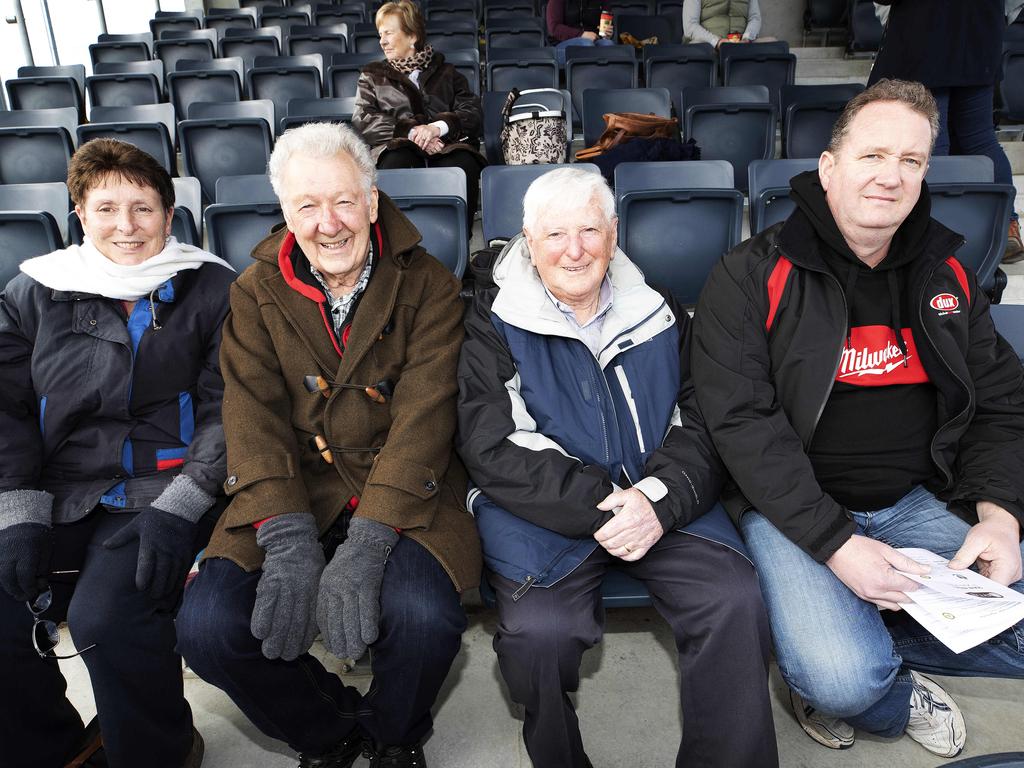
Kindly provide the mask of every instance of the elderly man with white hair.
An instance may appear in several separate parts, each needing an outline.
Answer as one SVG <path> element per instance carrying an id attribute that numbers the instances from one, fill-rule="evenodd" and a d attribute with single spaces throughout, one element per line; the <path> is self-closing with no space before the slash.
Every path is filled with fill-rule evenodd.
<path id="1" fill-rule="evenodd" d="M 552 171 L 532 182 L 524 198 L 524 234 L 512 240 L 495 260 L 491 285 L 480 286 L 466 321 L 466 338 L 459 364 L 459 449 L 474 486 L 469 494 L 500 616 L 494 647 L 513 700 L 525 707 L 524 741 L 536 768 L 577 768 L 590 765 L 568 693 L 577 690 L 582 652 L 598 643 L 602 635 L 601 579 L 610 568 L 618 569 L 646 583 L 656 608 L 672 627 L 679 655 L 683 733 L 676 765 L 774 766 L 777 752 L 766 679 L 769 649 L 767 622 L 755 574 L 737 534 L 717 502 L 723 471 L 693 399 L 689 370 L 689 317 L 669 296 L 647 285 L 640 270 L 616 247 L 617 223 L 611 191 L 599 175 L 568 168 Z M 625 712 L 615 727 L 629 727 Z"/>
<path id="2" fill-rule="evenodd" d="M 460 283 L 419 245 L 420 234 L 375 184 L 375 168 L 366 145 L 349 128 L 329 124 L 309 124 L 282 134 L 269 161 L 269 174 L 287 223 L 254 247 L 254 264 L 233 283 L 220 360 L 225 380 L 224 419 L 230 504 L 220 521 L 178 619 L 179 649 L 197 674 L 225 691 L 264 734 L 289 743 L 306 768 L 348 768 L 365 749 L 375 767 L 425 766 L 421 742 L 431 728 L 431 708 L 457 652 L 466 622 L 458 594 L 479 583 L 480 555 L 475 525 L 463 506 L 466 473 L 452 450 L 456 418 L 456 366 L 462 335 Z M 358 658 L 371 647 L 374 681 L 365 697 L 327 670 L 308 652 L 319 631 L 327 651 L 340 658 Z"/>

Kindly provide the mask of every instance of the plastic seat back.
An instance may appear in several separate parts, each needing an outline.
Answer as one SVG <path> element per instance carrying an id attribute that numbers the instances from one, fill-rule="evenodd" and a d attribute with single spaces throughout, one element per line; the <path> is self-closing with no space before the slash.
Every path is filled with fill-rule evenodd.
<path id="1" fill-rule="evenodd" d="M 716 61 L 713 47 L 704 43 L 683 45 L 646 45 L 643 50 L 643 63 L 647 87 L 664 87 L 670 90 L 677 115 L 683 115 L 679 102 L 679 91 L 685 88 L 695 87 L 712 88 L 716 81 Z"/>
<path id="2" fill-rule="evenodd" d="M 604 113 L 631 112 L 656 115 L 667 118 L 671 116 L 672 107 L 671 98 L 668 90 L 664 88 L 637 88 L 623 89 L 603 88 L 601 89 L 588 89 L 583 92 L 583 112 L 582 117 L 584 142 L 585 146 L 593 146 L 606 127 Z"/>
<path id="3" fill-rule="evenodd" d="M 600 89 L 623 89 L 636 88 L 638 84 L 638 66 L 632 46 L 610 46 L 590 48 L 577 46 L 566 49 L 566 85 L 572 97 L 573 106 L 579 116 L 583 114 L 583 92 L 589 88 Z"/>
<path id="4" fill-rule="evenodd" d="M 6 87 L 9 105 L 11 110 L 30 109 L 46 109 L 72 107 L 83 117 L 84 100 L 76 80 L 70 77 L 20 77 L 7 80 Z"/>
<path id="5" fill-rule="evenodd" d="M 0 290 L 12 279 L 17 276 L 19 264 L 26 259 L 52 252 L 63 247 L 63 241 L 58 224 L 51 214 L 41 211 L 12 211 L 0 210 Z"/>
<path id="6" fill-rule="evenodd" d="M 265 118 L 229 118 L 190 119 L 180 122 L 178 127 L 181 146 L 183 167 L 187 175 L 199 178 L 204 198 L 209 201 L 215 199 L 215 183 L 220 176 L 261 173 L 265 171 L 272 145 L 271 129 Z"/>
<path id="7" fill-rule="evenodd" d="M 23 184 L 8 184 L 0 185 L 0 211 L 42 211 L 50 214 L 58 225 L 61 243 L 67 241 L 66 219 L 70 208 L 67 185 L 59 181 L 49 183 Z"/>
<path id="8" fill-rule="evenodd" d="M 559 70 L 553 48 L 549 47 L 518 49 L 500 48 L 489 51 L 486 67 L 488 90 L 495 91 L 508 91 L 515 87 L 521 90 L 537 88 L 558 88 Z"/>
<path id="9" fill-rule="evenodd" d="M 526 17 L 504 20 L 492 21 L 485 30 L 485 43 L 488 53 L 495 49 L 504 48 L 532 48 L 541 47 L 546 44 L 546 36 L 543 23 L 540 19 L 532 17 Z"/>
<path id="10" fill-rule="evenodd" d="M 219 203 L 208 205 L 205 211 L 205 225 L 209 250 L 227 261 L 240 273 L 253 263 L 251 252 L 254 247 L 269 234 L 272 228 L 284 221 L 280 206 L 276 201 L 263 203 L 223 204 Z"/>
<path id="11" fill-rule="evenodd" d="M 983 182 L 990 183 L 994 181 L 994 164 L 988 156 L 978 155 L 933 156 L 929 157 L 928 168 L 925 179 L 929 185 L 944 183 Z"/>
<path id="12" fill-rule="evenodd" d="M 74 149 L 75 132 L 78 122 L 78 111 L 73 108 L 56 108 L 39 110 L 16 110 L 0 112 L 0 184 L 58 182 L 66 182 L 68 164 Z"/>
<path id="13" fill-rule="evenodd" d="M 90 102 L 93 106 L 118 107 L 160 103 L 162 95 L 162 76 L 145 73 L 113 73 L 88 76 L 86 84 Z M 152 62 L 157 64 L 162 66 L 161 62 Z"/>
<path id="14" fill-rule="evenodd" d="M 301 66 L 267 67 L 254 66 L 247 74 L 247 89 L 251 98 L 271 101 L 274 105 L 275 117 L 273 125 L 278 126 L 287 113 L 288 100 L 292 98 L 304 98 L 315 99 L 321 96 L 321 79 L 320 70 L 314 66 Z"/>
<path id="15" fill-rule="evenodd" d="M 145 61 L 150 59 L 150 46 L 142 41 L 137 42 L 98 42 L 89 45 L 90 59 L 95 70 L 95 65 L 99 63 L 128 62 L 135 61 Z"/>
<path id="16" fill-rule="evenodd" d="M 1024 305 L 992 304 L 990 308 L 991 315 L 997 331 L 1014 349 L 1020 359 L 1024 362 Z M 1024 753 L 1020 753 L 1020 767 L 1024 768 Z"/>
<path id="17" fill-rule="evenodd" d="M 616 201 L 628 192 L 635 191 L 665 189 L 693 189 L 697 188 L 720 189 L 732 189 L 734 180 L 732 166 L 725 160 L 698 160 L 683 162 L 668 161 L 650 162 L 625 162 L 617 165 L 614 172 Z"/>
<path id="18" fill-rule="evenodd" d="M 268 174 L 263 173 L 233 176 L 223 176 L 218 179 L 215 186 L 215 201 L 220 204 L 267 203 L 277 203 L 278 199 L 272 188 Z"/>
<path id="19" fill-rule="evenodd" d="M 355 109 L 355 97 L 323 97 L 321 98 L 297 98 L 289 99 L 286 110 L 287 114 L 280 122 L 280 134 L 292 127 L 311 122 L 327 122 L 350 123 Z"/>
<path id="20" fill-rule="evenodd" d="M 343 23 L 315 26 L 299 26 L 293 27 L 288 37 L 287 46 L 287 54 L 293 56 L 315 54 L 321 56 L 321 67 L 330 60 L 335 53 L 348 53 L 348 25 Z"/>
<path id="21" fill-rule="evenodd" d="M 677 17 L 617 11 L 614 15 L 613 25 L 614 33 L 617 37 L 624 33 L 628 33 L 640 41 L 656 37 L 658 45 L 677 44 L 682 43 L 682 31 L 681 14 Z"/>
<path id="22" fill-rule="evenodd" d="M 379 46 L 377 53 L 359 53 L 335 54 L 327 71 L 325 86 L 328 94 L 333 97 L 354 97 L 357 92 L 357 84 L 362 67 L 369 62 L 380 60 Z"/>
<path id="23" fill-rule="evenodd" d="M 175 72 L 177 61 L 181 59 L 210 60 L 215 58 L 215 46 L 208 39 L 186 39 L 164 40 L 155 41 L 155 58 L 159 58 L 163 62 L 165 73 Z"/>
<path id="24" fill-rule="evenodd" d="M 686 305 L 694 305 L 710 271 L 720 258 L 740 241 L 742 229 L 743 195 L 735 190 L 715 189 L 636 190 L 622 194 L 617 206 L 619 219 L 619 246 L 642 271 L 649 283 L 667 288 L 677 300 Z"/>
<path id="25" fill-rule="evenodd" d="M 167 78 L 170 101 L 173 105 L 178 118 L 183 119 L 187 115 L 189 106 L 198 102 L 222 102 L 238 101 L 242 100 L 242 90 L 238 75 L 234 69 L 224 70 L 209 70 L 177 71 L 170 73 Z"/>
<path id="26" fill-rule="evenodd" d="M 755 234 L 778 222 L 788 218 L 796 206 L 790 198 L 790 181 L 792 177 L 805 171 L 817 169 L 817 158 L 806 159 L 762 160 L 754 160 L 748 165 L 750 233 Z"/>
<path id="27" fill-rule="evenodd" d="M 508 240 L 520 232 L 523 225 L 523 197 L 530 184 L 538 177 L 549 171 L 568 166 L 557 164 L 538 164 L 534 165 L 490 165 L 484 168 L 481 175 L 481 202 L 483 225 L 483 236 L 485 244 L 497 239 Z M 588 163 L 576 163 L 571 167 L 600 174 L 598 166 Z"/>

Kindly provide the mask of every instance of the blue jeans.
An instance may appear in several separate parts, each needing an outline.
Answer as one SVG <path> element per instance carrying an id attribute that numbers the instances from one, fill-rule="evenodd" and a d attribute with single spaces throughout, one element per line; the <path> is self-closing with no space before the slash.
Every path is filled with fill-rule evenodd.
<path id="1" fill-rule="evenodd" d="M 939 110 L 939 131 L 933 151 L 933 155 L 986 155 L 992 160 L 994 168 L 994 182 L 1001 184 L 1013 185 L 1011 168 L 1005 152 L 996 139 L 993 123 L 993 86 L 962 86 L 931 89 Z M 1018 218 L 1014 210 L 1012 218 Z"/>
<path id="2" fill-rule="evenodd" d="M 444 569 L 424 547 L 403 535 L 389 557 L 381 589 L 380 636 L 371 647 L 373 682 L 365 697 L 322 666 L 309 652 L 292 661 L 264 658 L 260 642 L 251 633 L 250 622 L 260 571 L 247 573 L 228 559 L 207 559 L 187 591 L 177 620 L 178 648 L 198 676 L 224 691 L 263 734 L 285 742 L 297 752 L 325 752 L 350 734 L 357 725 L 378 742 L 387 745 L 403 745 L 421 741 L 432 725 L 430 710 L 460 646 L 460 638 L 467 624 L 456 590 Z"/>
<path id="3" fill-rule="evenodd" d="M 614 41 L 603 38 L 599 38 L 592 40 L 581 37 L 577 37 L 562 41 L 555 46 L 555 53 L 557 62 L 560 68 L 564 69 L 566 56 L 565 49 L 571 46 L 587 46 L 591 47 L 598 46 L 606 46 L 615 45 Z"/>
<path id="4" fill-rule="evenodd" d="M 876 606 L 858 598 L 823 564 L 817 562 L 785 537 L 761 514 L 752 510 L 741 518 L 741 530 L 758 571 L 771 626 L 780 671 L 789 685 L 816 709 L 846 720 L 851 726 L 882 736 L 897 736 L 904 731 L 908 720 L 911 689 L 910 669 L 944 675 L 1024 678 L 1024 621 L 982 644 L 956 655 L 903 612 L 881 614 Z M 951 559 L 962 543 L 970 526 L 920 486 L 891 507 L 873 512 L 851 512 L 860 533 L 895 547 L 921 547 Z M 1024 593 L 1024 580 L 1010 586 Z"/>

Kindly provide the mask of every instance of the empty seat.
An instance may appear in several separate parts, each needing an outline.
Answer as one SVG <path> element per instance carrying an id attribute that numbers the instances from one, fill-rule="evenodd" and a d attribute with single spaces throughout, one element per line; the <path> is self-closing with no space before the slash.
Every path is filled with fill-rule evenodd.
<path id="1" fill-rule="evenodd" d="M 1004 253 L 1007 226 L 1013 207 L 1016 191 L 1012 185 L 977 182 L 973 183 L 929 183 L 932 217 L 966 238 L 966 244 L 955 252 L 955 256 L 964 266 L 973 269 L 983 290 L 992 294 L 995 284 L 995 274 Z"/>
<path id="2" fill-rule="evenodd" d="M 622 33 L 628 33 L 638 40 L 642 41 L 655 38 L 658 45 L 682 44 L 682 20 L 681 13 L 678 17 L 622 12 L 615 12 L 613 22 L 613 27 L 615 39 L 621 42 Z"/>
<path id="3" fill-rule="evenodd" d="M 251 98 L 271 101 L 274 105 L 275 111 L 274 127 L 278 126 L 287 113 L 288 100 L 292 98 L 303 98 L 312 99 L 319 98 L 321 94 L 321 69 L 315 65 L 297 66 L 259 66 L 259 58 L 255 65 L 247 74 L 247 89 Z M 315 58 L 319 60 L 319 55 L 312 54 L 301 58 L 306 59 Z"/>
<path id="4" fill-rule="evenodd" d="M 176 71 L 169 74 L 167 78 L 169 97 L 178 118 L 182 119 L 187 115 L 189 105 L 199 102 L 220 102 L 239 101 L 242 97 L 242 89 L 237 72 L 233 67 L 229 69 L 212 69 Z"/>
<path id="5" fill-rule="evenodd" d="M 73 79 L 77 85 L 80 93 L 84 95 L 86 73 L 85 66 L 81 64 L 68 65 L 20 66 L 16 73 L 18 78 L 49 77 L 68 77 Z"/>
<path id="6" fill-rule="evenodd" d="M 745 191 L 748 184 L 747 166 L 752 160 L 772 158 L 774 151 L 776 113 L 773 105 L 767 102 L 739 101 L 720 101 L 720 99 L 762 97 L 767 101 L 768 91 L 764 85 L 739 87 L 738 91 L 728 87 L 705 89 L 688 88 L 683 90 L 681 100 L 684 110 L 684 138 L 694 138 L 701 149 L 701 159 L 727 159 L 734 167 L 736 188 Z"/>
<path id="7" fill-rule="evenodd" d="M 329 122 L 350 123 L 355 107 L 355 97 L 339 97 L 333 98 L 324 97 L 320 98 L 293 98 L 288 100 L 285 117 L 279 123 L 281 133 L 290 128 L 310 122 Z"/>
<path id="8" fill-rule="evenodd" d="M 164 127 L 167 134 L 173 142 L 176 124 L 176 118 L 173 105 L 166 103 L 117 107 L 94 106 L 90 113 L 90 121 L 94 123 L 159 123 Z"/>
<path id="9" fill-rule="evenodd" d="M 227 204 L 217 203 L 207 206 L 204 216 L 209 250 L 225 260 L 240 272 L 252 264 L 251 250 L 270 233 L 271 229 L 284 221 L 279 202 L 254 203 L 248 202 L 239 204 Z"/>
<path id="10" fill-rule="evenodd" d="M 126 72 L 124 73 L 98 74 L 87 77 L 86 84 L 90 102 L 93 106 L 122 106 L 156 104 L 162 100 L 162 75 L 158 78 L 155 74 L 139 72 Z M 159 65 L 162 73 L 162 62 L 157 61 L 148 63 Z"/>
<path id="11" fill-rule="evenodd" d="M 713 48 L 705 43 L 680 45 L 648 45 L 643 47 L 643 63 L 647 87 L 664 87 L 669 89 L 677 115 L 681 117 L 682 112 L 678 99 L 678 92 L 687 87 L 713 87 L 716 82 L 716 61 Z"/>
<path id="12" fill-rule="evenodd" d="M 234 12 L 208 15 L 205 21 L 205 28 L 215 30 L 219 38 L 223 37 L 225 29 L 239 29 L 254 30 L 257 25 L 255 13 L 246 13 L 253 9 L 238 9 Z M 230 10 L 228 9 L 210 9 L 210 11 L 217 10 Z"/>
<path id="13" fill-rule="evenodd" d="M 63 247 L 63 242 L 58 224 L 51 214 L 41 211 L 8 211 L 0 210 L 0 289 L 19 273 L 18 267 L 21 262 L 29 258 L 52 252 Z"/>
<path id="14" fill-rule="evenodd" d="M 260 173 L 265 171 L 272 145 L 272 129 L 266 117 L 230 117 L 225 116 L 202 119 L 189 119 L 179 122 L 178 127 L 183 167 L 187 175 L 199 178 L 204 198 L 208 200 L 214 200 L 216 179 L 221 176 Z M 252 102 L 238 102 L 238 106 L 254 104 Z M 216 106 L 222 109 L 229 105 L 221 104 Z M 260 107 L 265 114 L 267 105 Z"/>
<path id="15" fill-rule="evenodd" d="M 771 43 L 763 44 L 733 45 L 724 46 L 728 48 L 742 49 L 722 59 L 722 76 L 724 86 L 739 85 L 765 85 L 769 90 L 770 98 L 777 111 L 780 109 L 780 89 L 795 82 L 796 57 L 790 53 L 761 53 L 751 50 L 761 45 L 771 45 Z"/>
<path id="16" fill-rule="evenodd" d="M 182 12 L 168 12 L 158 11 L 156 17 L 150 20 L 149 24 L 154 40 L 161 40 L 168 32 L 183 32 L 200 30 L 202 26 L 202 18 L 200 13 Z"/>
<path id="17" fill-rule="evenodd" d="M 217 180 L 215 195 L 216 203 L 227 204 L 256 203 L 277 203 L 278 199 L 273 189 L 268 176 L 264 173 L 234 176 L 223 176 Z"/>
<path id="18" fill-rule="evenodd" d="M 925 179 L 928 184 L 976 182 L 994 182 L 994 163 L 987 155 L 933 156 L 929 158 L 927 171 Z"/>
<path id="19" fill-rule="evenodd" d="M 421 245 L 457 277 L 461 279 L 468 261 L 469 244 L 466 231 L 467 207 L 464 199 L 454 195 L 403 195 L 390 196 L 393 201 L 412 222 L 421 235 Z"/>
<path id="20" fill-rule="evenodd" d="M 327 71 L 326 86 L 328 94 L 333 97 L 354 97 L 357 92 L 357 84 L 362 67 L 369 62 L 380 60 L 381 56 L 378 48 L 378 53 L 359 53 L 337 54 L 332 58 L 332 62 Z"/>
<path id="21" fill-rule="evenodd" d="M 666 88 L 592 89 L 583 91 L 583 112 L 582 117 L 584 144 L 588 147 L 593 146 L 606 127 L 603 117 L 605 113 L 624 112 L 631 112 L 656 115 L 667 118 L 671 116 L 672 106 L 670 94 Z"/>
<path id="22" fill-rule="evenodd" d="M 566 58 L 566 85 L 572 97 L 573 105 L 578 115 L 582 115 L 583 107 L 582 98 L 584 90 L 591 88 L 635 88 L 638 84 L 638 64 L 635 57 L 635 49 L 630 46 L 617 45 L 598 47 L 570 47 L 565 50 Z"/>
<path id="23" fill-rule="evenodd" d="M 391 197 L 406 195 L 429 195 L 433 194 L 454 195 L 465 201 L 467 197 L 467 185 L 465 173 L 461 168 L 418 168 L 384 169 L 378 171 L 377 187 Z"/>
<path id="24" fill-rule="evenodd" d="M 781 112 L 783 123 L 783 153 L 785 157 L 817 157 L 827 146 L 834 124 L 849 100 L 864 89 L 859 83 L 829 85 L 790 85 L 780 88 Z"/>
<path id="25" fill-rule="evenodd" d="M 184 38 L 167 40 L 159 39 L 154 43 L 155 53 L 155 58 L 159 58 L 163 62 L 165 73 L 170 73 L 176 71 L 176 62 L 181 59 L 210 60 L 215 57 L 215 44 L 208 39 L 194 39 Z"/>
<path id="26" fill-rule="evenodd" d="M 445 51 L 443 55 L 446 63 L 450 64 L 461 74 L 465 77 L 470 88 L 475 94 L 479 95 L 481 91 L 479 50 L 475 48 L 459 49 Z"/>
<path id="27" fill-rule="evenodd" d="M 477 6 L 474 0 L 430 0 L 426 5 L 425 16 L 428 26 L 432 23 L 439 21 L 445 22 L 450 21 L 466 21 L 476 25 L 478 19 Z"/>
<path id="28" fill-rule="evenodd" d="M 481 201 L 484 243 L 489 243 L 495 240 L 509 240 L 522 230 L 523 220 L 522 200 L 528 186 L 537 178 L 547 172 L 565 166 L 557 164 L 512 165 L 490 165 L 484 168 L 481 175 Z M 572 167 L 600 174 L 598 167 L 589 163 L 576 163 Z"/>
<path id="29" fill-rule="evenodd" d="M 280 30 L 257 29 L 248 34 L 243 34 L 245 30 L 234 30 L 228 29 L 219 44 L 219 53 L 221 57 L 241 57 L 245 70 L 251 69 L 254 59 L 258 56 L 278 56 L 282 49 L 281 43 Z"/>
<path id="30" fill-rule="evenodd" d="M 488 90 L 495 91 L 508 91 L 515 87 L 521 90 L 536 88 L 558 88 L 559 70 L 553 48 L 549 47 L 519 49 L 496 49 L 489 51 L 486 67 Z"/>
<path id="31" fill-rule="evenodd" d="M 68 107 L 74 108 L 82 117 L 84 100 L 76 81 L 70 77 L 20 77 L 7 80 L 6 87 L 9 105 L 12 110 L 29 109 L 44 109 Z"/>
<path id="32" fill-rule="evenodd" d="M 345 23 L 317 26 L 294 26 L 289 35 L 287 45 L 289 55 L 299 55 L 316 54 L 321 56 L 323 62 L 329 62 L 334 53 L 348 53 L 348 28 Z"/>
<path id="33" fill-rule="evenodd" d="M 751 161 L 748 168 L 749 180 L 749 213 L 751 234 L 755 234 L 787 218 L 796 207 L 790 197 L 790 179 L 800 173 L 817 169 L 817 158 L 806 159 L 762 160 Z"/>
<path id="34" fill-rule="evenodd" d="M 375 53 L 379 59 L 382 55 L 380 45 L 379 33 L 373 23 L 358 23 L 350 27 L 350 51 L 356 53 Z"/>
<path id="35" fill-rule="evenodd" d="M 69 210 L 69 195 L 67 187 L 63 182 L 52 182 L 50 183 L 22 184 L 0 184 L 0 211 L 40 211 L 48 213 L 53 217 L 59 228 L 61 243 L 67 240 L 66 221 Z"/>
<path id="36" fill-rule="evenodd" d="M 997 331 L 1014 349 L 1020 359 L 1024 362 L 1024 305 L 994 304 L 990 306 L 991 315 Z M 1024 753 L 1019 757 L 1024 762 Z M 991 768 L 999 768 L 998 763 Z M 1006 768 L 1010 768 L 1009 764 Z"/>
<path id="37" fill-rule="evenodd" d="M 527 17 L 492 21 L 485 29 L 485 43 L 488 53 L 495 49 L 506 48 L 514 48 L 518 49 L 542 47 L 546 44 L 546 33 L 544 24 L 539 18 Z"/>
<path id="38" fill-rule="evenodd" d="M 154 39 L 152 34 L 147 31 L 142 33 L 122 33 L 118 34 L 110 33 L 102 33 L 97 36 L 97 42 L 102 43 L 106 43 L 110 42 L 117 43 L 129 43 L 142 42 L 147 45 L 151 56 L 152 54 Z"/>
<path id="39" fill-rule="evenodd" d="M 736 190 L 695 188 L 691 189 L 634 190 L 620 189 L 617 207 L 619 219 L 618 232 L 619 246 L 643 272 L 648 282 L 668 289 L 679 302 L 694 306 L 710 271 L 723 254 L 740 242 L 742 229 L 743 195 Z"/>
<path id="40" fill-rule="evenodd" d="M 144 61 L 150 59 L 150 47 L 144 42 L 110 42 L 102 43 L 98 42 L 89 45 L 90 59 L 94 68 L 97 63 L 114 62 Z"/>
<path id="41" fill-rule="evenodd" d="M 478 34 L 475 22 L 455 21 L 428 21 L 426 28 L 426 37 L 429 44 L 436 49 L 441 51 L 470 48 L 478 45 Z"/>
<path id="42" fill-rule="evenodd" d="M 625 162 L 617 165 L 614 172 L 616 199 L 620 198 L 626 190 L 686 189 L 704 188 L 715 189 L 733 189 L 733 173 L 732 166 L 724 160 L 698 160 L 685 162 L 669 161 L 645 162 Z"/>
<path id="43" fill-rule="evenodd" d="M 498 19 L 527 17 L 536 15 L 536 9 L 533 0 L 484 0 L 483 7 L 483 17 L 485 28 Z"/>
<path id="44" fill-rule="evenodd" d="M 362 4 L 342 3 L 341 5 L 327 4 L 319 4 L 314 9 L 314 25 L 327 25 L 346 24 L 351 28 L 354 24 L 367 22 L 366 6 Z"/>
<path id="45" fill-rule="evenodd" d="M 36 110 L 17 110 L 0 112 L 0 184 L 54 182 L 66 182 L 68 164 L 74 149 L 74 138 L 78 120 L 78 111 L 72 107 Z"/>

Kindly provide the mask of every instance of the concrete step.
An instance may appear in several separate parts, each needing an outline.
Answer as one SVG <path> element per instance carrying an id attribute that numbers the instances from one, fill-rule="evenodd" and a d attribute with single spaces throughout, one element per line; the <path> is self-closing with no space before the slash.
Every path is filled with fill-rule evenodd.
<path id="1" fill-rule="evenodd" d="M 855 81 L 865 82 L 870 72 L 872 61 L 863 59 L 826 58 L 821 59 L 811 58 L 798 58 L 796 64 L 796 79 L 799 84 L 805 78 L 843 78 L 847 82 Z"/>
<path id="2" fill-rule="evenodd" d="M 792 47 L 791 45 L 790 52 L 796 56 L 798 60 L 809 59 L 843 59 L 845 56 L 845 48 L 841 46 L 830 46 L 826 47 L 820 46 Z"/>
<path id="3" fill-rule="evenodd" d="M 1016 175 L 1020 175 L 1024 174 L 1024 141 L 1001 141 L 1001 145 L 1006 153 L 1010 163 L 1012 173 Z M 1018 190 L 1024 188 L 1016 178 L 1015 180 Z M 1018 209 L 1022 208 L 1018 199 Z"/>

